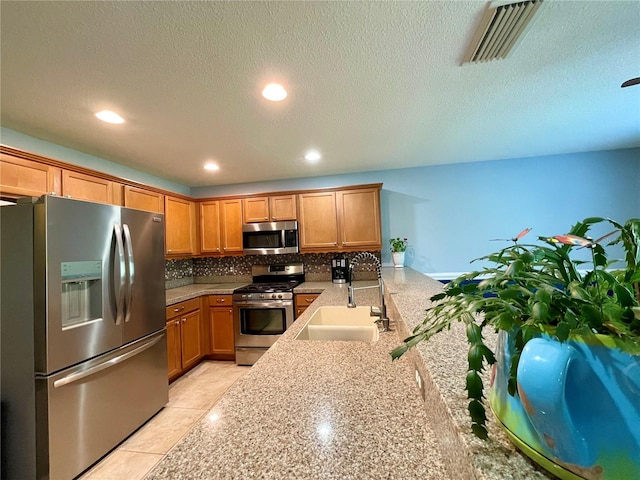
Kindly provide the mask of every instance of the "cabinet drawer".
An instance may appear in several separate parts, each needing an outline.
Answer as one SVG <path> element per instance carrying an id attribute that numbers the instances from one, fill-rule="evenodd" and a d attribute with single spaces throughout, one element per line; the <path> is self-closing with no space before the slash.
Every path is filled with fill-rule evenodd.
<path id="1" fill-rule="evenodd" d="M 310 305 L 319 295 L 320 294 L 297 294 L 296 293 L 295 298 L 296 307 L 305 307 Z"/>
<path id="2" fill-rule="evenodd" d="M 200 301 L 199 297 L 194 299 L 182 302 L 166 307 L 166 317 L 167 319 L 184 314 L 188 312 L 196 310 L 200 308 Z"/>
<path id="3" fill-rule="evenodd" d="M 208 297 L 209 307 L 224 306 L 232 306 L 232 295 L 224 294 L 216 294 L 214 295 L 209 295 Z"/>

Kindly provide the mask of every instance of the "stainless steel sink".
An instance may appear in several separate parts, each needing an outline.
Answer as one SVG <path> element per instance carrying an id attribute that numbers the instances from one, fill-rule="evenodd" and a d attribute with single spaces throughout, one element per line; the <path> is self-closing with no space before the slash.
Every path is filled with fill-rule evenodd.
<path id="1" fill-rule="evenodd" d="M 325 306 L 317 309 L 296 337 L 297 340 L 347 341 L 355 341 L 374 342 L 379 339 L 379 330 L 374 321 L 376 317 L 370 316 L 370 307 L 366 306 L 351 308 L 344 306 Z"/>

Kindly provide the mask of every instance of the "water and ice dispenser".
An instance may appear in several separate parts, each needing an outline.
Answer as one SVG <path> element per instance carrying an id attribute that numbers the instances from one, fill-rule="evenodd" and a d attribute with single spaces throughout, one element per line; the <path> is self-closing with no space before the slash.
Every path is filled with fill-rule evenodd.
<path id="1" fill-rule="evenodd" d="M 69 329 L 102 319 L 102 263 L 99 259 L 94 261 L 61 262 L 62 289 L 61 308 L 61 321 L 63 330 Z"/>

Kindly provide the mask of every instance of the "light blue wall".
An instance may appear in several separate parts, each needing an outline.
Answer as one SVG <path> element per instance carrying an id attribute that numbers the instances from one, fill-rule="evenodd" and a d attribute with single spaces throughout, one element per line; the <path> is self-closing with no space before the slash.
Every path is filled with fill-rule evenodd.
<path id="1" fill-rule="evenodd" d="M 533 240 L 539 236 L 565 233 L 572 224 L 589 216 L 608 216 L 620 221 L 640 216 L 640 149 L 619 150 L 413 168 L 222 186 L 189 188 L 112 162 L 0 127 L 0 142 L 9 146 L 171 191 L 200 198 L 204 197 L 330 187 L 374 183 L 382 183 L 381 204 L 383 243 L 383 262 L 390 263 L 388 239 L 394 237 L 408 237 L 410 245 L 407 255 L 407 263 L 418 271 L 451 278 L 448 272 L 462 272 L 477 268 L 480 264 L 470 265 L 470 261 L 505 246 L 509 242 L 490 242 L 491 238 L 510 238 L 526 227 L 534 228 L 526 240 Z M 594 230 L 594 235 L 607 233 Z"/>
<path id="2" fill-rule="evenodd" d="M 122 165 L 46 141 L 35 138 L 4 127 L 0 127 L 0 143 L 8 146 L 68 163 L 105 173 L 125 179 L 189 196 L 189 187 L 172 182 Z"/>
<path id="3" fill-rule="evenodd" d="M 191 188 L 192 196 L 201 197 L 362 184 L 382 182 L 381 207 L 383 235 L 383 262 L 389 263 L 388 239 L 392 237 L 408 237 L 410 245 L 406 262 L 419 271 L 451 277 L 445 272 L 462 272 L 478 268 L 481 264 L 470 265 L 470 261 L 505 246 L 510 242 L 491 242 L 492 238 L 510 238 L 528 226 L 533 229 L 526 240 L 534 241 L 537 237 L 565 233 L 572 224 L 589 216 L 606 216 L 622 221 L 632 217 L 640 217 L 640 148 L 550 156 L 369 172 L 364 173 L 215 187 Z"/>

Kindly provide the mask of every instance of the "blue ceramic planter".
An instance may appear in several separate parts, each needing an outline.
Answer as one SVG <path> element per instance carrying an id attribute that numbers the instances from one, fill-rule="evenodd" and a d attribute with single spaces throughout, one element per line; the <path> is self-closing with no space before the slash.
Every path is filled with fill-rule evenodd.
<path id="1" fill-rule="evenodd" d="M 597 335 L 588 343 L 580 338 L 561 343 L 548 337 L 536 338 L 528 342 L 523 351 L 518 366 L 518 393 L 514 396 L 508 395 L 507 386 L 512 340 L 501 331 L 497 351 L 497 359 L 489 399 L 491 408 L 517 446 L 535 461 L 562 479 L 615 480 L 640 479 L 640 356 L 627 353 L 615 347 L 609 338 Z"/>

